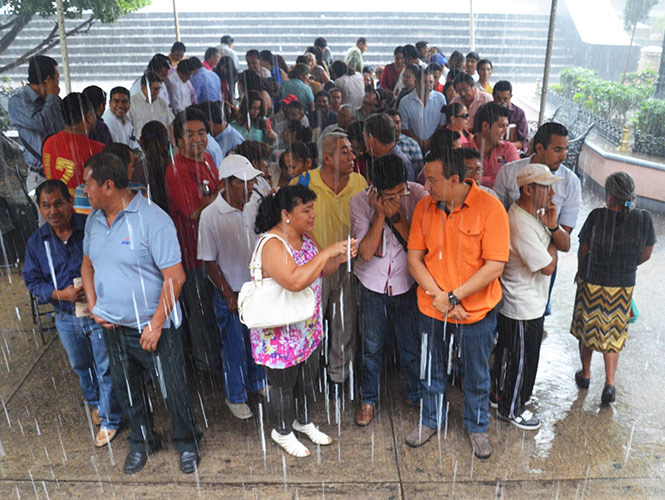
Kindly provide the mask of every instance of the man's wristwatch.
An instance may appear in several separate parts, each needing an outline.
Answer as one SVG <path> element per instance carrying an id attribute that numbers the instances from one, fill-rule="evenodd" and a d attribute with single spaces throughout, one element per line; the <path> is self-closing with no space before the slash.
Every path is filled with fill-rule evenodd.
<path id="1" fill-rule="evenodd" d="M 451 305 L 456 306 L 460 304 L 460 300 L 452 291 L 448 293 L 448 300 Z"/>
<path id="2" fill-rule="evenodd" d="M 549 230 L 551 234 L 553 234 L 560 229 L 560 225 L 558 224 L 554 227 L 556 228 L 549 228 L 548 226 L 548 230 Z"/>

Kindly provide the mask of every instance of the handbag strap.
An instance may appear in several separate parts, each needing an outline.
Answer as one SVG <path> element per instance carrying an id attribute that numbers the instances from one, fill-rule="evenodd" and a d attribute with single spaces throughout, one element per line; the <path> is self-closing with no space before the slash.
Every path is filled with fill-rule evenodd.
<path id="1" fill-rule="evenodd" d="M 285 240 L 279 236 L 271 233 L 264 233 L 254 251 L 249 266 L 251 275 L 254 281 L 259 281 L 263 280 L 262 271 L 262 259 L 261 257 L 263 248 L 270 239 L 275 238 L 281 241 L 284 245 L 291 256 L 294 257 L 289 246 Z"/>

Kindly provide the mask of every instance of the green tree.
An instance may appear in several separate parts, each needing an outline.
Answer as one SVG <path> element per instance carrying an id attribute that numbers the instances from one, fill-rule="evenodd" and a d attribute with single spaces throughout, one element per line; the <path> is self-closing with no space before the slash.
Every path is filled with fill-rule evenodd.
<path id="1" fill-rule="evenodd" d="M 631 31 L 631 38 L 626 63 L 622 77 L 622 81 L 625 76 L 629 62 L 637 24 L 646 21 L 652 8 L 658 3 L 658 0 L 626 0 L 623 13 L 624 19 L 624 27 L 626 31 Z"/>
<path id="2" fill-rule="evenodd" d="M 96 19 L 104 23 L 112 23 L 120 16 L 137 10 L 149 4 L 151 0 L 63 0 L 65 18 L 82 20 L 77 26 L 67 31 L 67 37 L 88 31 Z M 4 24 L 0 24 L 0 54 L 6 51 L 25 27 L 36 14 L 45 17 L 54 16 L 56 12 L 55 0 L 0 0 L 0 8 L 10 16 L 5 19 Z M 57 24 L 54 20 L 54 26 L 48 35 L 41 41 L 10 62 L 0 67 L 0 73 L 10 70 L 24 63 L 31 57 L 45 52 L 59 43 Z"/>

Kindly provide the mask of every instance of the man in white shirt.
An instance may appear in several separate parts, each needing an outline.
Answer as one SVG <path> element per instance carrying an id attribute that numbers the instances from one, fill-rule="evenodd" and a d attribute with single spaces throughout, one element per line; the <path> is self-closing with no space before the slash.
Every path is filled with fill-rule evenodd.
<path id="1" fill-rule="evenodd" d="M 234 39 L 229 35 L 223 35 L 220 40 L 220 45 L 216 47 L 219 50 L 220 56 L 227 56 L 232 58 L 236 71 L 239 71 L 240 65 L 239 60 L 237 54 L 233 49 Z"/>
<path id="2" fill-rule="evenodd" d="M 157 74 L 152 72 L 148 72 L 141 77 L 141 91 L 131 96 L 130 100 L 131 112 L 131 118 L 134 128 L 135 134 L 140 136 L 143 126 L 147 123 L 154 120 L 160 121 L 170 130 L 172 135 L 172 124 L 174 116 L 168 105 L 159 95 L 162 84 L 162 78 Z"/>
<path id="3" fill-rule="evenodd" d="M 178 62 L 177 69 L 168 76 L 164 83 L 167 89 L 169 97 L 171 110 L 176 114 L 182 111 L 192 104 L 196 104 L 196 102 L 192 102 L 192 98 L 189 85 L 187 83 L 191 77 L 194 71 L 189 59 L 183 59 Z"/>
<path id="4" fill-rule="evenodd" d="M 547 303 L 550 275 L 554 272 L 557 262 L 557 244 L 568 237 L 558 227 L 556 206 L 552 199 L 554 194 L 553 185 L 562 180 L 545 165 L 530 162 L 518 172 L 516 183 L 520 192 L 520 198 L 512 204 L 508 212 L 510 231 L 510 254 L 500 279 L 504 301 L 497 320 L 498 341 L 495 360 L 495 373 L 500 372 L 498 378 L 498 417 L 524 430 L 537 430 L 541 423 L 525 406 L 532 392 L 537 370 L 543 331 L 544 313 Z"/>
<path id="5" fill-rule="evenodd" d="M 203 210 L 200 217 L 197 258 L 203 260 L 208 277 L 215 286 L 213 294 L 213 304 L 222 340 L 222 353 L 224 384 L 226 403 L 233 415 L 239 419 L 249 419 L 254 415 L 247 404 L 248 392 L 260 392 L 265 386 L 264 369 L 253 360 L 248 329 L 240 321 L 238 313 L 238 294 L 244 282 L 250 281 L 249 264 L 257 237 L 254 231 L 255 210 L 252 205 L 258 205 L 261 198 L 253 189 L 256 177 L 263 175 L 243 156 L 233 154 L 228 156 L 221 162 L 219 170 L 220 180 L 224 185 L 214 202 Z"/>
<path id="6" fill-rule="evenodd" d="M 109 105 L 102 117 L 110 132 L 113 142 L 125 144 L 129 146 L 132 150 L 140 149 L 131 119 L 130 114 L 130 93 L 128 89 L 118 86 L 111 90 L 109 101 Z"/>

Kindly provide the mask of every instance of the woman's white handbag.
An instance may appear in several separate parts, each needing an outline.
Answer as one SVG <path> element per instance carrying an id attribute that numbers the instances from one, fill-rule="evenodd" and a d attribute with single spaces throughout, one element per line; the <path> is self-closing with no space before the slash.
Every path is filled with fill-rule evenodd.
<path id="1" fill-rule="evenodd" d="M 290 248 L 284 240 L 277 235 L 266 233 L 261 238 L 252 255 L 250 263 L 250 273 L 253 280 L 243 284 L 239 293 L 238 300 L 239 320 L 249 328 L 260 329 L 272 328 L 300 322 L 309 319 L 314 315 L 316 300 L 313 289 L 309 286 L 298 292 L 288 291 L 271 278 L 263 278 L 261 253 L 266 242 L 272 238 L 278 238 L 284 245 L 292 256 Z"/>

